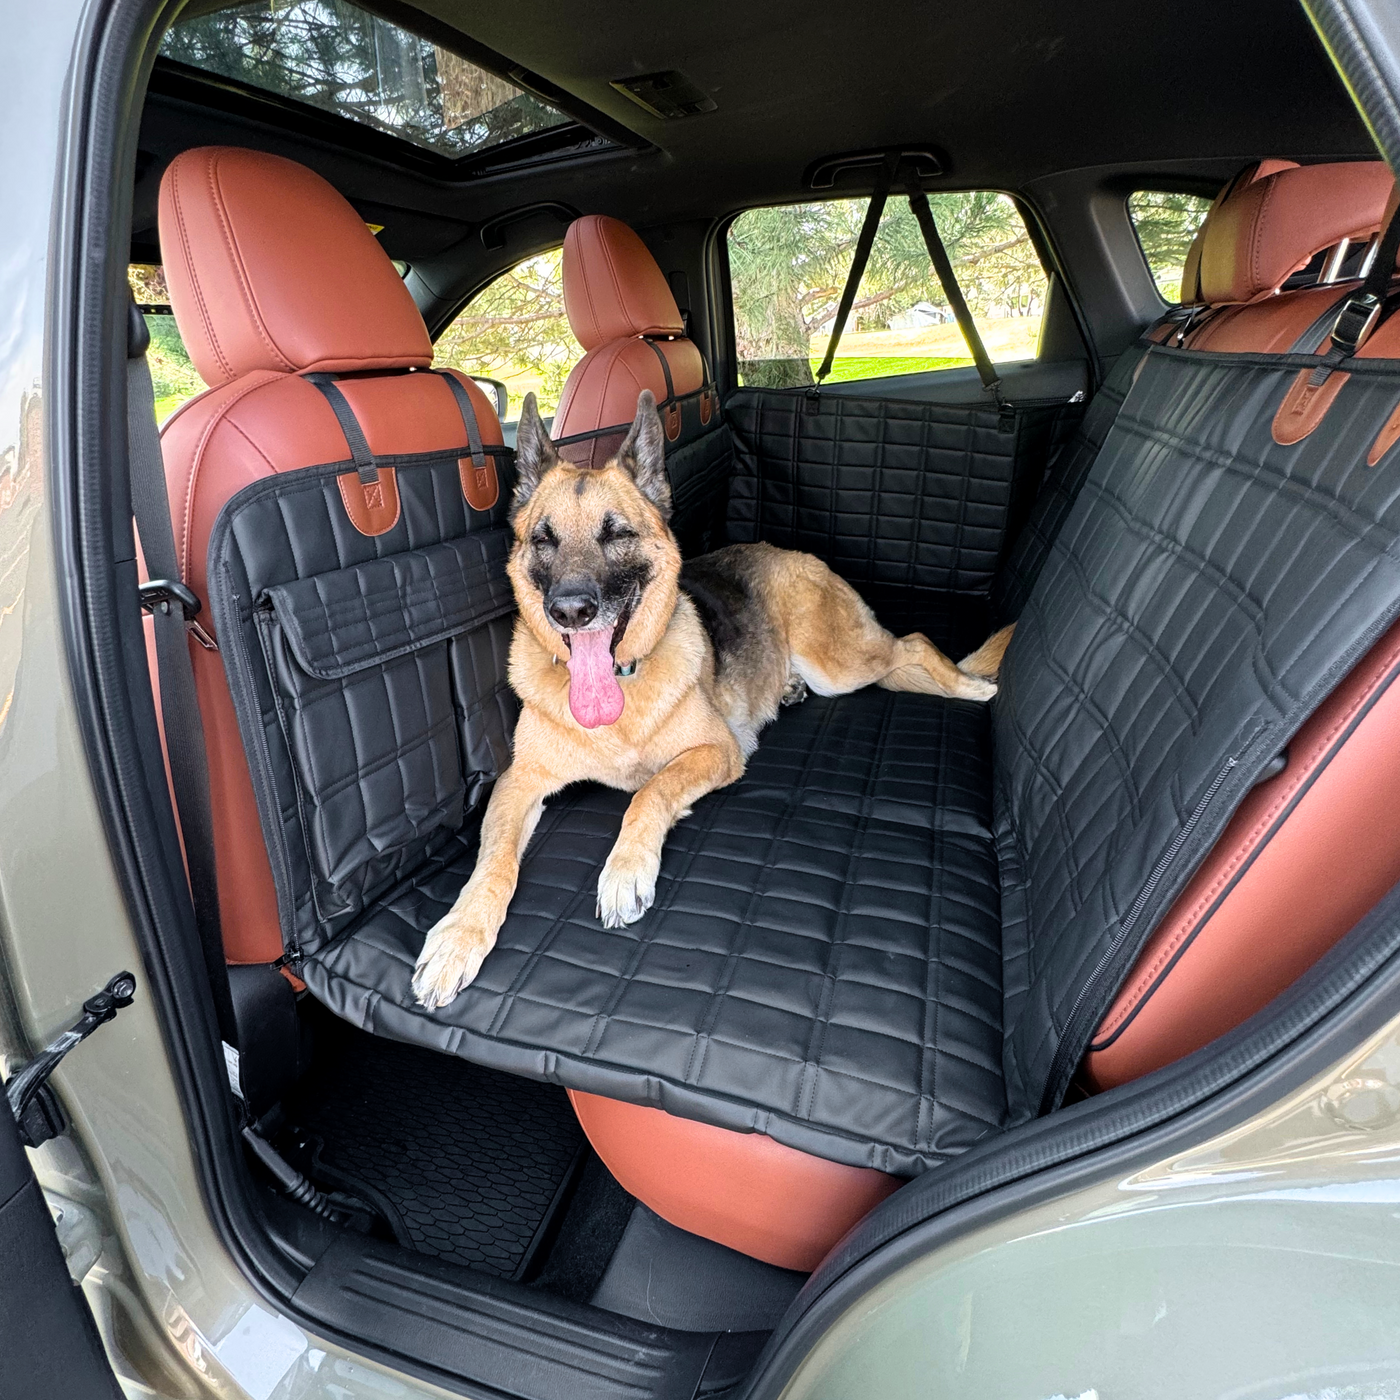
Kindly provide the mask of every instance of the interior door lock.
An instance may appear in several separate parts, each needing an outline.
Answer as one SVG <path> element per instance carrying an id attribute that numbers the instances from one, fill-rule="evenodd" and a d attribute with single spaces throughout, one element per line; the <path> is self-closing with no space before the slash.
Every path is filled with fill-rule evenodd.
<path id="1" fill-rule="evenodd" d="M 111 978 L 104 988 L 83 1002 L 83 1014 L 73 1026 L 59 1035 L 34 1058 L 12 1075 L 5 1085 L 7 1099 L 25 1145 L 34 1148 L 63 1132 L 67 1126 L 61 1107 L 47 1082 L 55 1067 L 69 1052 L 133 1001 L 136 989 L 136 978 L 129 972 L 121 972 Z"/>

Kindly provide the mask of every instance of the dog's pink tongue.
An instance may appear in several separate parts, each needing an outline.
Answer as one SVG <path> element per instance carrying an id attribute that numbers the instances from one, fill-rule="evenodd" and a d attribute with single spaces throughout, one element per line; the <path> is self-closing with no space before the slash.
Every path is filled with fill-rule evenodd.
<path id="1" fill-rule="evenodd" d="M 574 633 L 569 638 L 571 650 L 568 665 L 570 674 L 569 703 L 571 712 L 580 725 L 589 729 L 613 723 L 621 716 L 624 706 L 624 695 L 615 677 L 610 628 Z"/>

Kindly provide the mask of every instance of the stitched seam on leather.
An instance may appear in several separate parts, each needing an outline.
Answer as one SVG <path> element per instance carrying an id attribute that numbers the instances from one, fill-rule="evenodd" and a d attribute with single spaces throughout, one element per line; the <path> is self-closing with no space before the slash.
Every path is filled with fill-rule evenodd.
<path id="1" fill-rule="evenodd" d="M 846 852 L 845 871 L 831 939 L 826 949 L 822 991 L 809 1035 L 802 1077 L 797 1096 L 797 1114 L 804 1120 L 810 1119 L 821 1067 L 819 1060 L 824 1043 L 843 952 L 847 943 L 841 931 L 849 915 L 849 904 L 854 891 L 853 868 L 858 856 L 864 854 L 864 844 L 870 822 L 870 811 L 879 765 L 871 763 L 865 772 L 860 799 L 860 814 Z M 875 743 L 875 753 L 882 753 L 887 741 L 894 712 L 895 696 L 891 693 L 886 700 Z"/>
<path id="2" fill-rule="evenodd" d="M 1270 180 L 1266 185 L 1255 211 L 1250 236 L 1251 260 L 1251 277 L 1249 287 L 1249 296 L 1253 296 L 1262 283 L 1261 259 L 1262 255 L 1262 232 L 1265 226 L 1265 214 L 1268 206 L 1272 199 L 1277 181 Z"/>
<path id="3" fill-rule="evenodd" d="M 700 1029 L 694 1038 L 682 1077 L 685 1084 L 697 1084 L 702 1075 L 714 1024 L 718 1018 L 741 954 L 739 950 L 740 938 L 736 938 L 725 958 L 723 974 L 709 997 L 709 1004 Z M 779 821 L 775 823 L 769 838 L 763 869 L 765 873 L 772 869 L 772 854 L 788 830 L 807 787 L 811 768 L 822 748 L 825 736 L 830 727 L 836 706 L 829 706 L 822 718 L 819 734 L 805 754 L 799 780 L 794 783 Z M 754 907 L 767 881 L 761 878 L 756 880 L 747 901 L 743 918 L 736 925 L 736 934 L 750 927 Z"/>
<path id="4" fill-rule="evenodd" d="M 194 264 L 191 241 L 187 230 L 180 189 L 184 169 L 177 161 L 172 167 L 171 194 L 180 233 L 180 247 L 188 278 L 198 306 L 206 341 L 226 378 L 233 379 L 235 375 L 232 367 L 226 358 L 214 330 L 213 323 Z"/>
<path id="5" fill-rule="evenodd" d="M 623 332 L 625 336 L 633 331 L 633 320 L 607 239 L 601 236 L 601 227 L 599 241 L 603 257 L 606 263 L 614 294 L 626 328 Z"/>
<path id="6" fill-rule="evenodd" d="M 280 360 L 286 371 L 294 371 L 296 367 L 281 351 L 272 340 L 267 331 L 253 296 L 249 279 L 229 223 L 221 189 L 217 182 L 216 160 L 212 157 L 207 164 L 207 175 L 212 203 L 218 218 L 220 228 L 240 295 L 252 321 L 255 332 L 275 359 Z"/>
<path id="7" fill-rule="evenodd" d="M 1400 643 L 1386 655 L 1376 676 L 1329 729 L 1318 739 L 1300 764 L 1298 774 L 1248 830 L 1239 837 L 1226 864 L 1207 890 L 1203 892 L 1178 923 L 1177 931 L 1127 991 L 1129 999 L 1113 1017 L 1101 1024 L 1096 1039 L 1108 1035 L 1142 1004 L 1144 997 L 1151 991 L 1164 966 L 1171 961 L 1185 940 L 1197 931 L 1199 921 L 1209 910 L 1220 893 L 1230 882 L 1242 864 L 1276 834 L 1275 824 L 1302 787 L 1328 766 L 1346 744 L 1333 747 L 1337 736 L 1349 726 L 1357 712 L 1365 706 L 1392 673 L 1395 662 L 1400 659 Z"/>
<path id="8" fill-rule="evenodd" d="M 187 578 L 190 571 L 190 555 L 193 517 L 198 477 L 206 448 L 216 427 L 225 421 L 230 410 L 248 394 L 280 377 L 275 371 L 254 372 L 254 382 L 246 385 L 225 403 L 204 429 L 192 457 L 187 486 L 181 544 L 181 571 Z"/>

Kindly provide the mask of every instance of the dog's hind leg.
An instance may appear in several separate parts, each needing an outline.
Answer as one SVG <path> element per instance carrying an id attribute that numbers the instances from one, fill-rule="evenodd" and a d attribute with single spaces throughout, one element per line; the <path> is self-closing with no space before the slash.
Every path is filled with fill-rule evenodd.
<path id="1" fill-rule="evenodd" d="M 1016 625 L 1012 623 L 993 634 L 976 650 L 958 662 L 959 669 L 969 674 L 995 680 L 998 674 Z"/>
<path id="2" fill-rule="evenodd" d="M 813 691 L 823 695 L 843 694 L 874 684 L 890 689 L 978 700 L 988 700 L 996 691 L 994 682 L 959 668 L 920 632 L 897 638 L 881 626 L 853 588 L 812 555 L 790 554 L 776 560 L 768 583 L 769 595 L 783 619 L 794 671 Z"/>

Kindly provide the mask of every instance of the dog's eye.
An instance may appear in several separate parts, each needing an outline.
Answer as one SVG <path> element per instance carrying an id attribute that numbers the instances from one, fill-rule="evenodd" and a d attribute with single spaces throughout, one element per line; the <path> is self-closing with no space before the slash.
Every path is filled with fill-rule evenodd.
<path id="1" fill-rule="evenodd" d="M 637 538 L 637 532 L 628 525 L 620 517 L 610 514 L 604 518 L 598 537 L 599 543 L 604 545 Z"/>
<path id="2" fill-rule="evenodd" d="M 557 547 L 558 539 L 549 522 L 546 520 L 537 525 L 531 535 L 531 544 L 538 547 L 552 548 Z"/>

